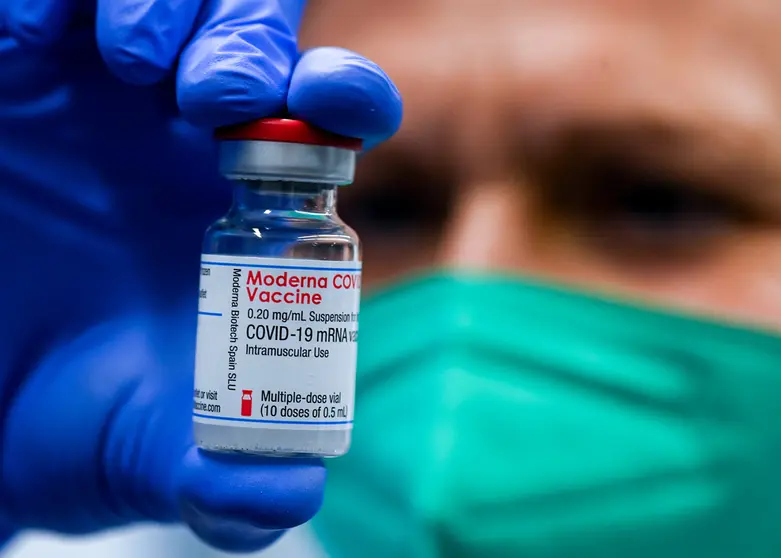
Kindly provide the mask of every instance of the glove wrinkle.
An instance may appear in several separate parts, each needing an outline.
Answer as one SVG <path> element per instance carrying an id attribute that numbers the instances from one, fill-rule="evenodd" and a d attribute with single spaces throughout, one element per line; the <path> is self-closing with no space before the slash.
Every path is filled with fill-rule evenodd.
<path id="1" fill-rule="evenodd" d="M 190 436 L 184 435 L 189 432 L 190 424 L 189 407 L 184 399 L 174 394 L 170 398 L 174 403 L 168 409 L 153 399 L 152 389 L 145 382 L 130 394 L 123 410 L 115 416 L 113 430 L 105 450 L 104 469 L 116 472 L 111 478 L 114 483 L 110 490 L 122 507 L 129 510 L 128 519 L 141 519 L 167 523 L 179 520 L 178 489 L 178 477 L 182 462 L 191 442 Z M 167 374 L 162 368 L 159 374 Z M 183 392 L 189 388 L 182 386 Z"/>
<path id="2" fill-rule="evenodd" d="M 126 432 L 118 436 L 117 432 L 121 432 L 120 418 L 139 389 L 142 379 L 138 378 L 124 385 L 118 392 L 101 431 L 96 454 L 95 470 L 100 473 L 97 481 L 99 489 L 98 493 L 102 495 L 103 505 L 117 520 L 117 524 L 122 520 L 130 522 L 141 519 L 145 519 L 145 515 L 134 506 L 133 495 L 135 488 L 132 483 L 129 487 L 125 485 L 126 481 L 133 478 L 133 475 L 115 474 L 123 460 L 117 456 L 116 440 L 120 440 L 120 449 L 130 447 L 132 451 L 137 443 L 137 437 L 133 435 L 127 436 Z"/>

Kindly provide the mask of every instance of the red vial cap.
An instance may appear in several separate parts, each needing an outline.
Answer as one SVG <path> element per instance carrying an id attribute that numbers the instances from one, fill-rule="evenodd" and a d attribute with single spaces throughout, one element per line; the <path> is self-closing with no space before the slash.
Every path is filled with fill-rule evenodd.
<path id="1" fill-rule="evenodd" d="M 240 140 L 271 141 L 334 147 L 356 151 L 361 151 L 363 144 L 362 140 L 338 135 L 328 132 L 299 120 L 275 118 L 266 118 L 245 123 L 218 128 L 214 133 L 217 140 Z"/>

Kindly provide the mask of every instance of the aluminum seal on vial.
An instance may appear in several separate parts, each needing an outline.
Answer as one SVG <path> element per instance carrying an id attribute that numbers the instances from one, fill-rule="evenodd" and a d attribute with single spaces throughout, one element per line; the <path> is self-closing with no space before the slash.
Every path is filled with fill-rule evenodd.
<path id="1" fill-rule="evenodd" d="M 216 136 L 220 143 L 220 173 L 229 179 L 248 178 L 271 180 L 281 179 L 308 182 L 320 182 L 340 185 L 351 183 L 354 178 L 357 153 L 362 147 L 362 140 L 335 135 L 313 127 L 301 121 L 288 119 L 264 119 L 253 122 L 218 129 Z"/>

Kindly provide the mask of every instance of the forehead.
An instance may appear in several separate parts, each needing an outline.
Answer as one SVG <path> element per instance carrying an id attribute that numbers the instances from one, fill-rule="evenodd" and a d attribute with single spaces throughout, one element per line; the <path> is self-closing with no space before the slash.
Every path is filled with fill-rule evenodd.
<path id="1" fill-rule="evenodd" d="M 399 86 L 405 101 L 405 122 L 389 149 L 414 150 L 429 162 L 444 158 L 452 164 L 452 152 L 472 153 L 477 161 L 507 158 L 554 142 L 574 128 L 587 131 L 609 129 L 620 142 L 628 135 L 643 144 L 642 129 L 671 137 L 669 150 L 695 145 L 706 160 L 728 150 L 735 157 L 754 157 L 761 173 L 781 176 L 781 11 L 776 0 L 465 0 L 396 0 L 392 2 L 369 2 L 365 0 L 322 0 L 313 2 L 303 32 L 304 45 L 337 44 L 364 54 L 380 64 Z M 458 157 L 463 164 L 469 164 L 469 157 Z"/>
<path id="2" fill-rule="evenodd" d="M 544 13 L 555 12 L 564 15 L 588 14 L 599 17 L 609 16 L 618 18 L 639 17 L 649 22 L 653 21 L 676 24 L 686 19 L 690 23 L 713 23 L 720 20 L 729 27 L 738 27 L 746 23 L 766 21 L 779 12 L 775 0 L 691 0 L 684 2 L 673 0 L 395 0 L 391 3 L 368 0 L 309 0 L 307 13 L 309 29 L 327 27 L 338 28 L 342 31 L 362 32 L 366 28 L 356 22 L 377 24 L 386 23 L 393 26 L 399 23 L 425 25 L 463 21 L 463 29 L 480 27 L 483 22 L 500 22 L 515 19 L 520 20 Z"/>
<path id="3" fill-rule="evenodd" d="M 311 45 L 331 42 L 375 50 L 390 43 L 398 43 L 401 36 L 414 42 L 415 55 L 421 54 L 421 48 L 430 48 L 433 55 L 440 56 L 446 53 L 461 53 L 478 48 L 512 44 L 528 48 L 537 44 L 542 47 L 569 42 L 588 30 L 621 38 L 619 31 L 630 33 L 641 31 L 646 39 L 663 38 L 670 48 L 679 42 L 712 41 L 752 49 L 778 43 L 778 25 L 781 21 L 781 9 L 775 0 L 598 0 L 395 0 L 391 2 L 364 0 L 311 0 L 303 30 L 303 41 Z M 404 58 L 407 49 L 402 49 L 397 55 Z"/>

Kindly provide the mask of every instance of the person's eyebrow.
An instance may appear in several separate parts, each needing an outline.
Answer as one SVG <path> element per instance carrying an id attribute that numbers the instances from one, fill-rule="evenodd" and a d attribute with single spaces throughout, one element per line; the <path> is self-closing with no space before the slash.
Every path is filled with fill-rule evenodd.
<path id="1" fill-rule="evenodd" d="M 565 120 L 558 125 L 532 130 L 527 127 L 518 136 L 519 165 L 521 173 L 548 177 L 553 175 L 585 173 L 597 166 L 608 165 L 634 169 L 639 172 L 655 173 L 672 181 L 678 181 L 692 187 L 707 189 L 745 204 L 762 212 L 781 218 L 781 138 L 769 123 L 766 130 L 752 130 L 716 120 L 696 124 L 672 118 L 653 118 L 640 115 L 610 119 L 593 115 L 588 117 Z"/>
<path id="2" fill-rule="evenodd" d="M 405 189 L 409 187 L 439 191 L 456 188 L 459 169 L 454 164 L 455 154 L 449 147 L 437 143 L 431 138 L 419 138 L 402 134 L 400 136 L 364 155 L 357 168 L 355 195 L 359 194 L 358 190 L 364 187 L 377 188 L 392 188 Z"/>

